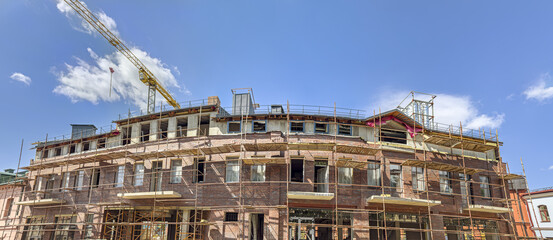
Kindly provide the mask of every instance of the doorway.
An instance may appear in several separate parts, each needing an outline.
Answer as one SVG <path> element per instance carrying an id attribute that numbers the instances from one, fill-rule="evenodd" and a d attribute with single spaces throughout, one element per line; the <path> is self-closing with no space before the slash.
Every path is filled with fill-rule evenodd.
<path id="1" fill-rule="evenodd" d="M 315 184 L 314 188 L 315 192 L 327 193 L 329 190 L 329 184 L 328 186 L 329 180 L 329 175 L 328 162 L 326 161 L 321 161 L 317 160 L 316 162 L 315 160 L 315 175 L 314 180 L 315 178 Z"/>
<path id="2" fill-rule="evenodd" d="M 150 184 L 150 191 L 161 191 L 162 177 L 162 161 L 153 161 L 152 164 L 152 172 Z"/>
<path id="3" fill-rule="evenodd" d="M 264 230 L 264 214 L 259 214 L 253 213 L 251 214 L 250 215 L 250 240 L 263 240 Z"/>

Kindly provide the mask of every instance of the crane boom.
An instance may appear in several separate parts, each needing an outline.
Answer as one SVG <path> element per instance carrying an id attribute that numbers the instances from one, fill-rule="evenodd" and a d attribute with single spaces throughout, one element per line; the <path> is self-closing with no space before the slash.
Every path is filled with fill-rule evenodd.
<path id="1" fill-rule="evenodd" d="M 139 71 L 139 77 L 142 82 L 148 86 L 148 113 L 152 113 L 155 112 L 155 100 L 156 90 L 165 98 L 169 105 L 173 106 L 176 110 L 181 107 L 172 96 L 161 84 L 154 75 L 132 52 L 125 44 L 102 23 L 87 7 L 78 0 L 63 0 L 71 7 L 87 22 L 103 36 L 112 45 L 122 53 Z"/>

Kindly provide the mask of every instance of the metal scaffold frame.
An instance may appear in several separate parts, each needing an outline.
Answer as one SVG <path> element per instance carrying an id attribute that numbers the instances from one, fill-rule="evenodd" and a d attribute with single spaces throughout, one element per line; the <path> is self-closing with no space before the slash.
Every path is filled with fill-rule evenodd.
<path id="1" fill-rule="evenodd" d="M 35 218 L 24 219 L 19 215 L 19 238 L 37 229 L 43 234 L 92 233 L 95 238 L 122 239 L 142 239 L 146 233 L 150 239 L 159 234 L 174 234 L 174 239 L 206 239 L 212 229 L 219 227 L 233 227 L 238 229 L 236 238 L 251 239 L 252 214 L 276 214 L 281 221 L 278 225 L 279 238 L 285 239 L 316 229 L 329 228 L 333 239 L 350 239 L 355 233 L 380 239 L 404 238 L 415 233 L 422 239 L 440 239 L 445 235 L 476 239 L 518 239 L 510 202 L 520 199 L 508 199 L 507 176 L 513 177 L 500 157 L 498 148 L 493 154 L 483 151 L 487 157 L 480 168 L 472 167 L 474 157 L 467 155 L 464 142 L 474 143 L 474 139 L 466 139 L 463 134 L 463 126 L 459 125 L 460 134 L 444 133 L 440 138 L 456 141 L 456 145 L 448 145 L 450 153 L 440 153 L 444 163 L 436 163 L 435 158 L 436 151 L 428 149 L 426 134 L 434 130 L 413 120 L 413 130 L 402 130 L 384 118 L 380 110 L 370 119 L 373 141 L 366 141 L 363 146 L 354 146 L 345 142 L 352 139 L 339 134 L 339 129 L 345 126 L 357 127 L 359 123 L 345 121 L 337 116 L 335 103 L 332 120 L 327 122 L 332 133 L 324 135 L 321 141 L 307 142 L 291 131 L 291 123 L 297 121 L 288 102 L 285 115 L 286 131 L 275 135 L 270 143 L 258 142 L 254 133 L 250 134 L 245 128 L 254 122 L 248 111 L 242 111 L 237 118 L 241 125 L 232 145 L 216 146 L 209 136 L 210 128 L 202 128 L 205 117 L 212 121 L 214 109 L 201 106 L 189 113 L 188 121 L 197 121 L 194 128 L 186 128 L 186 136 L 162 129 L 162 123 L 167 116 L 160 107 L 160 113 L 149 118 L 157 128 L 155 132 L 142 132 L 137 136 L 125 129 L 136 123 L 130 116 L 116 131 L 121 137 L 112 139 L 118 143 L 128 143 L 110 148 L 95 149 L 93 154 L 78 152 L 47 161 L 43 156 L 28 167 L 32 172 L 22 193 L 31 204 L 23 207 Z M 261 183 L 278 193 L 279 204 L 260 204 L 254 201 L 256 183 L 249 178 L 247 167 L 258 163 L 274 170 L 285 167 L 285 179 L 268 179 Z M 326 182 L 292 182 L 292 160 L 300 158 L 315 167 L 315 161 L 326 162 L 328 174 Z M 302 224 L 300 220 L 292 219 L 292 213 L 303 206 L 331 211 L 331 220 L 326 222 Z M 293 196 L 294 190 L 301 189 L 326 189 L 325 193 L 332 194 L 332 199 L 324 204 L 299 203 Z M 225 164 L 224 170 L 238 161 L 238 182 L 203 181 L 207 171 L 217 171 L 215 164 Z M 370 163 L 378 166 L 379 184 L 372 186 L 361 183 L 352 176 L 368 172 Z M 231 202 L 217 205 L 205 200 L 211 189 L 228 189 Z M 508 208 L 507 212 L 493 216 L 476 212 L 474 202 L 486 202 L 498 208 Z M 459 212 L 441 212 L 436 196 L 458 199 Z M 420 199 L 422 203 L 414 206 L 410 211 L 398 213 L 398 203 L 391 202 L 395 197 L 397 201 L 408 199 Z M 344 204 L 353 193 L 367 196 L 368 200 L 360 206 Z M 390 131 L 407 135 L 405 145 L 394 144 L 394 138 L 383 134 Z M 46 222 L 47 217 L 41 218 L 35 211 L 55 215 L 57 221 L 69 216 L 71 222 Z M 487 185 L 490 196 L 484 197 L 472 193 L 472 187 Z M 436 229 L 436 222 L 445 222 L 458 222 L 458 229 Z M 42 200 L 52 198 L 57 195 L 63 201 L 43 206 L 33 205 Z M 221 219 L 220 212 L 237 212 L 237 218 L 230 221 L 209 219 Z M 62 179 L 47 181 L 45 190 L 35 180 L 47 178 L 59 173 Z M 391 165 L 399 168 L 398 185 L 392 186 Z M 462 192 L 443 192 L 441 184 L 460 187 Z M 466 176 L 483 174 L 496 182 L 483 182 Z M 409 189 L 404 186 L 414 179 L 423 183 L 419 189 Z M 495 221 L 496 232 L 487 232 L 485 221 Z M 132 197 L 137 191 L 153 193 L 149 198 Z M 390 155 L 389 151 L 412 156 L 398 159 Z M 177 189 L 187 189 L 178 198 L 166 196 L 175 193 Z M 115 191 L 121 199 L 115 202 L 107 193 Z M 350 181 L 342 182 L 345 172 L 351 172 Z M 82 145 L 86 139 L 82 137 L 71 144 Z M 398 217 L 410 224 L 408 228 L 399 223 Z M 172 166 L 172 160 L 180 160 L 181 166 Z M 105 146 L 116 145 L 106 137 Z M 121 183 L 118 179 L 121 169 L 125 175 Z M 453 177 L 451 173 L 463 174 L 463 179 Z M 440 184 L 440 191 L 432 190 L 436 182 Z M 64 173 L 68 173 L 73 185 L 67 182 Z M 412 168 L 422 168 L 422 178 L 416 171 Z M 49 161 L 64 162 L 53 167 Z M 96 179 L 98 172 L 102 172 L 103 180 Z M 48 146 L 49 142 L 45 141 L 37 148 Z M 496 132 L 495 147 L 500 145 Z M 137 163 L 142 165 L 141 172 L 136 169 Z M 421 116 L 432 120 L 435 116 Z M 438 171 L 447 172 L 446 178 Z M 59 187 L 52 186 L 54 182 L 59 182 Z M 176 226 L 173 230 L 168 230 L 170 225 Z M 487 146 L 485 136 L 482 145 Z"/>

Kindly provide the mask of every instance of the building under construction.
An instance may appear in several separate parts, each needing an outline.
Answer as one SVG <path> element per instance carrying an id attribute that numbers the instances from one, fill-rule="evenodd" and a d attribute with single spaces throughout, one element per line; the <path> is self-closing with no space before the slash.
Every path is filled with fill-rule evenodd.
<path id="1" fill-rule="evenodd" d="M 129 113 L 115 121 L 111 129 L 98 129 L 91 125 L 72 125 L 72 134 L 62 137 L 50 137 L 35 143 L 36 158 L 26 167 L 28 183 L 22 190 L 16 222 L 20 223 L 8 239 L 268 239 L 319 240 L 336 239 L 524 239 L 516 231 L 507 181 L 523 176 L 510 173 L 500 156 L 498 133 L 434 123 L 433 96 L 412 92 L 397 109 L 367 113 L 353 109 L 285 104 L 267 106 L 256 104 L 251 89 L 233 90 L 232 107 L 224 108 L 217 97 L 183 103 L 179 109 L 161 109 L 151 114 Z"/>

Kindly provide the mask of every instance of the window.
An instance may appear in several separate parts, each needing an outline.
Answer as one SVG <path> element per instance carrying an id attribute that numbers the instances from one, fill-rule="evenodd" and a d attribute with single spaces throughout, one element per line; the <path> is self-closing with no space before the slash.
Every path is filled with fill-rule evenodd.
<path id="1" fill-rule="evenodd" d="M 143 186 L 144 180 L 144 163 L 139 163 L 135 164 L 135 171 L 134 182 L 134 186 Z"/>
<path id="2" fill-rule="evenodd" d="M 9 217 L 10 213 L 11 212 L 14 200 L 14 198 L 9 198 L 6 200 L 5 207 L 3 215 L 4 218 Z"/>
<path id="3" fill-rule="evenodd" d="M 209 136 L 210 119 L 209 115 L 203 115 L 205 116 L 201 116 L 200 121 L 200 127 L 199 132 L 200 136 Z"/>
<path id="4" fill-rule="evenodd" d="M 406 132 L 402 131 L 390 130 L 386 130 L 382 129 L 381 132 L 381 141 L 385 142 L 396 143 L 405 144 L 407 143 L 406 136 Z"/>
<path id="5" fill-rule="evenodd" d="M 83 190 L 84 178 L 84 171 L 82 170 L 78 172 L 77 180 L 76 184 L 77 190 Z"/>
<path id="6" fill-rule="evenodd" d="M 542 205 L 538 206 L 538 207 L 541 218 L 541 221 L 544 222 L 550 222 L 550 218 L 548 210 L 546 205 Z"/>
<path id="7" fill-rule="evenodd" d="M 253 121 L 253 132 L 266 132 L 266 121 Z"/>
<path id="8" fill-rule="evenodd" d="M 266 165 L 262 164 L 251 165 L 251 181 L 256 182 L 263 182 L 265 181 L 265 177 Z"/>
<path id="9" fill-rule="evenodd" d="M 130 127 L 122 127 L 121 130 L 122 145 L 125 145 L 130 144 L 131 131 Z"/>
<path id="10" fill-rule="evenodd" d="M 234 160 L 232 161 L 227 161 L 226 166 L 226 171 L 225 182 L 229 183 L 238 182 L 239 182 L 240 172 L 240 165 L 238 160 Z"/>
<path id="11" fill-rule="evenodd" d="M 224 221 L 229 222 L 237 222 L 238 220 L 238 213 L 234 212 L 227 212 L 225 213 L 225 217 Z"/>
<path id="12" fill-rule="evenodd" d="M 193 182 L 196 183 L 202 182 L 204 181 L 205 167 L 205 159 L 203 158 L 194 158 L 194 162 L 195 170 L 193 176 Z"/>
<path id="13" fill-rule="evenodd" d="M 353 168 L 343 167 L 339 167 L 338 170 L 338 183 L 343 184 L 352 184 Z"/>
<path id="14" fill-rule="evenodd" d="M 485 176 L 480 176 L 480 184 L 481 196 L 487 198 L 491 197 L 491 195 L 489 183 L 489 177 Z"/>
<path id="15" fill-rule="evenodd" d="M 439 171 L 440 185 L 440 192 L 445 193 L 452 193 L 452 186 L 451 173 L 446 171 Z"/>
<path id="16" fill-rule="evenodd" d="M 48 158 L 49 156 L 49 150 L 43 150 L 42 153 L 42 158 Z"/>
<path id="17" fill-rule="evenodd" d="M 177 132 L 177 137 L 186 137 L 187 135 L 188 119 L 187 117 L 183 117 L 181 118 L 177 118 L 177 124 L 176 128 Z"/>
<path id="18" fill-rule="evenodd" d="M 54 156 L 60 156 L 62 152 L 62 148 L 60 147 L 58 148 L 56 148 L 54 154 Z"/>
<path id="19" fill-rule="evenodd" d="M 395 188 L 396 191 L 401 190 L 402 186 L 402 169 L 401 165 L 397 164 L 390 164 L 390 187 Z"/>
<path id="20" fill-rule="evenodd" d="M 166 139 L 168 136 L 168 120 L 161 120 L 163 121 L 159 121 L 159 128 L 158 135 L 158 139 Z"/>
<path id="21" fill-rule="evenodd" d="M 82 145 L 82 152 L 84 152 L 90 150 L 90 142 L 84 142 Z"/>
<path id="22" fill-rule="evenodd" d="M 115 178 L 115 187 L 122 187 L 124 182 L 125 166 L 123 165 L 121 165 L 117 167 L 117 170 Z"/>
<path id="23" fill-rule="evenodd" d="M 75 153 L 76 149 L 76 145 L 75 144 L 71 144 L 70 146 L 69 153 L 71 154 Z"/>
<path id="24" fill-rule="evenodd" d="M 381 186 L 381 175 L 380 164 L 375 162 L 369 162 L 368 165 L 368 169 L 367 173 L 368 183 L 369 186 Z"/>
<path id="25" fill-rule="evenodd" d="M 328 133 L 328 124 L 320 123 L 315 123 L 314 126 L 315 124 L 314 128 L 315 126 L 314 132 L 317 133 Z"/>
<path id="26" fill-rule="evenodd" d="M 56 216 L 54 222 L 55 220 L 56 226 L 56 230 L 54 234 L 54 240 L 59 240 L 74 239 L 74 230 L 77 229 L 77 225 L 72 224 L 76 222 L 76 218 L 75 214 L 70 216 Z"/>
<path id="27" fill-rule="evenodd" d="M 461 173 L 459 174 L 460 184 L 460 188 L 462 199 L 462 203 L 465 208 L 468 204 L 467 198 L 469 194 L 471 194 L 468 186 L 469 186 L 468 182 L 471 178 L 471 175 L 466 175 Z"/>
<path id="28" fill-rule="evenodd" d="M 64 192 L 70 191 L 69 190 L 70 174 L 70 172 L 65 172 L 64 174 L 63 172 L 63 177 L 61 183 L 61 187 Z"/>
<path id="29" fill-rule="evenodd" d="M 93 224 L 94 218 L 94 214 L 87 214 L 86 217 L 85 222 L 86 220 L 86 224 L 84 228 L 84 234 L 83 232 L 84 237 L 88 239 L 93 237 L 94 235 L 93 230 L 94 226 Z"/>
<path id="30" fill-rule="evenodd" d="M 240 133 L 241 131 L 241 122 L 228 122 L 228 133 Z"/>
<path id="31" fill-rule="evenodd" d="M 98 149 L 102 149 L 106 147 L 106 138 L 101 138 L 97 140 L 97 147 Z"/>
<path id="32" fill-rule="evenodd" d="M 426 187 L 424 175 L 424 169 L 420 167 L 412 167 L 412 186 L 413 190 L 425 191 Z"/>
<path id="33" fill-rule="evenodd" d="M 349 125 L 344 125 L 340 124 L 338 127 L 338 134 L 343 135 L 352 135 L 352 133 L 351 128 L 353 128 Z"/>
<path id="34" fill-rule="evenodd" d="M 291 181 L 294 182 L 303 182 L 304 163 L 303 159 L 291 159 Z"/>
<path id="35" fill-rule="evenodd" d="M 42 239 L 43 235 L 45 235 L 44 231 L 43 231 L 45 220 L 44 221 L 44 216 L 38 217 L 36 217 L 32 216 L 34 217 L 27 217 L 27 219 L 26 223 L 29 225 L 24 228 L 28 231 L 23 231 L 23 235 L 22 239 L 31 240 L 37 240 Z"/>
<path id="36" fill-rule="evenodd" d="M 182 160 L 178 159 L 179 160 L 172 160 L 171 163 L 171 172 L 170 177 L 171 175 L 170 182 L 171 183 L 181 183 L 182 175 Z"/>
<path id="37" fill-rule="evenodd" d="M 54 184 L 56 176 L 55 174 L 50 174 L 47 179 L 46 183 L 46 187 L 45 190 L 48 191 L 53 189 L 54 188 Z"/>
<path id="38" fill-rule="evenodd" d="M 290 122 L 290 132 L 304 132 L 304 122 L 299 122 L 295 121 L 297 122 Z"/>
<path id="39" fill-rule="evenodd" d="M 91 188 L 97 188 L 99 186 L 100 182 L 100 169 L 93 169 L 92 172 L 92 176 L 90 184 Z"/>
<path id="40" fill-rule="evenodd" d="M 144 142 L 149 141 L 150 129 L 150 124 L 148 123 L 146 124 L 142 124 L 140 125 L 141 129 L 140 136 L 140 142 Z"/>

